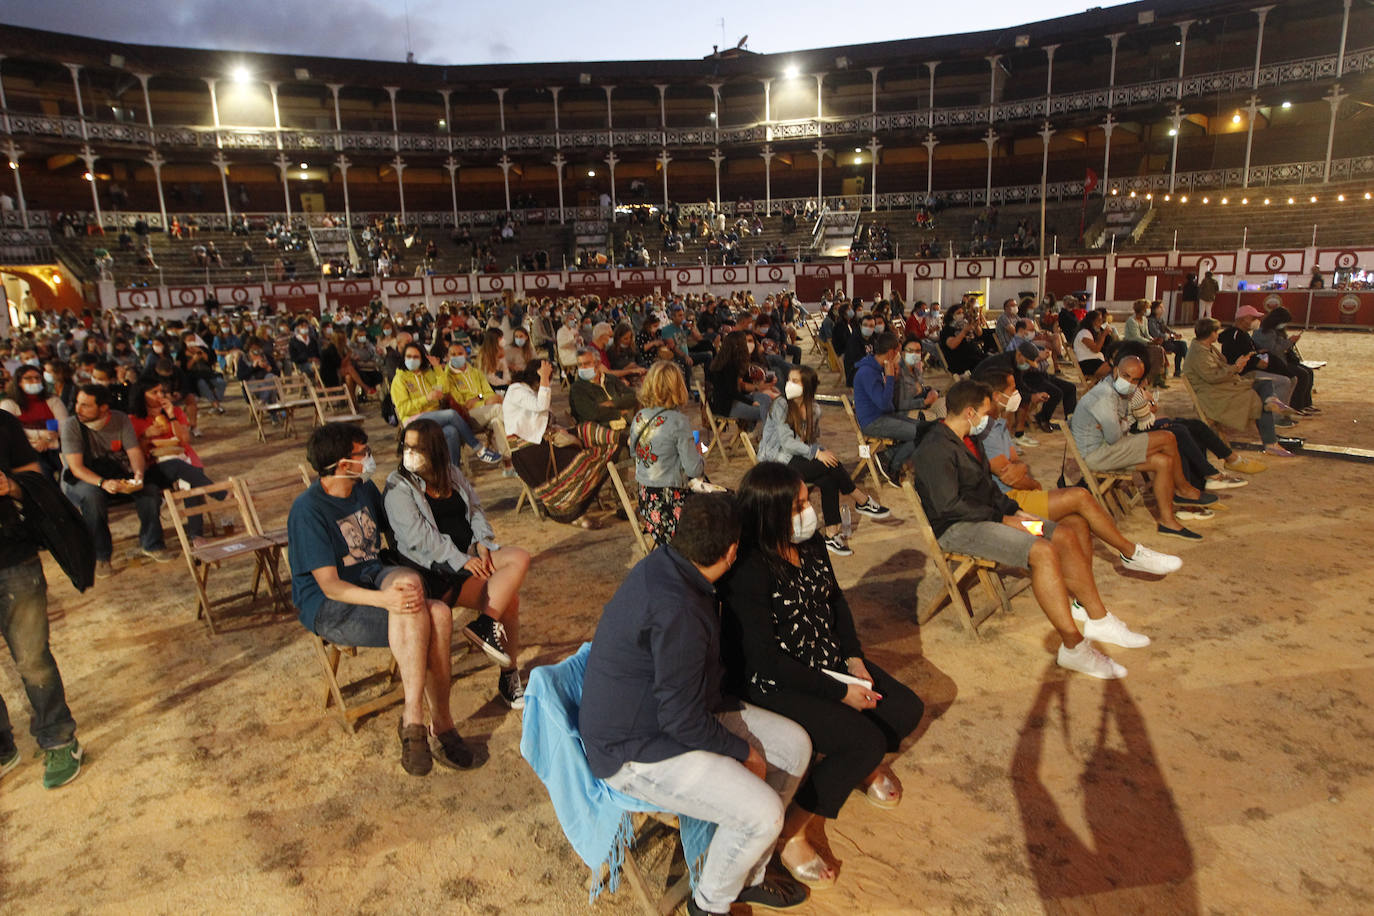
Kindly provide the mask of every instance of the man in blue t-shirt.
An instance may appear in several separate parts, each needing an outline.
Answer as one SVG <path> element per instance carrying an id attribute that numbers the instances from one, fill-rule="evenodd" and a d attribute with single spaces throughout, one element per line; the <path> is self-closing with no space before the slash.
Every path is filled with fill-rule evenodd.
<path id="1" fill-rule="evenodd" d="M 427 775 L 434 759 L 451 768 L 472 767 L 475 757 L 454 726 L 450 710 L 452 611 L 444 602 L 427 599 L 421 577 L 414 569 L 384 564 L 380 558 L 381 534 L 387 527 L 381 495 L 370 478 L 377 468 L 364 431 L 348 423 L 330 423 L 313 430 L 305 454 L 319 477 L 292 505 L 287 526 L 293 599 L 304 627 L 335 645 L 389 647 L 397 663 L 404 690 L 404 711 L 399 725 L 403 768 L 412 775 Z M 424 726 L 425 689 L 429 688 L 431 727 Z"/>

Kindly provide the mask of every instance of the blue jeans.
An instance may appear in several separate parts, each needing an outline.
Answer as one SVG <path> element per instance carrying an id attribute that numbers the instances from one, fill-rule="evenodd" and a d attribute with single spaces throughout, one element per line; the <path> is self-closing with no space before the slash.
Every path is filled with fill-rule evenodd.
<path id="1" fill-rule="evenodd" d="M 614 789 L 664 809 L 718 825 L 703 862 L 694 897 L 699 907 L 710 912 L 725 913 L 744 887 L 761 883 L 787 808 L 811 761 L 811 742 L 805 730 L 790 719 L 748 703 L 739 710 L 715 714 L 725 728 L 749 742 L 768 761 L 766 780 L 759 780 L 736 759 L 705 751 L 691 751 L 654 763 L 628 762 L 604 781 Z"/>
<path id="2" fill-rule="evenodd" d="M 30 731 L 42 749 L 58 748 L 69 743 L 74 739 L 75 724 L 67 704 L 62 680 L 49 646 L 49 627 L 47 613 L 46 584 L 40 559 L 35 556 L 16 565 L 0 569 L 0 634 L 8 645 L 32 708 Z M 4 700 L 0 697 L 0 734 L 12 732 L 12 727 Z"/>
<path id="3" fill-rule="evenodd" d="M 447 443 L 452 461 L 456 464 L 459 459 L 462 444 L 465 443 L 476 452 L 482 447 L 461 414 L 454 409 L 428 411 L 416 415 L 410 419 L 429 419 L 439 424 Z"/>
<path id="4" fill-rule="evenodd" d="M 114 547 L 108 525 L 108 506 L 111 496 L 100 487 L 81 481 L 71 484 L 63 481 L 62 490 L 80 511 L 94 545 L 97 560 L 110 561 Z M 139 538 L 141 547 L 151 550 L 160 549 L 164 546 L 162 525 L 160 518 L 162 503 L 161 488 L 146 482 L 143 488 L 129 496 L 134 502 L 140 522 Z"/>
<path id="5" fill-rule="evenodd" d="M 193 488 L 208 486 L 214 483 L 205 473 L 202 468 L 197 468 L 188 461 L 178 460 L 158 461 L 147 471 L 147 478 L 164 489 L 175 487 L 178 481 L 184 480 Z M 193 538 L 200 537 L 203 533 L 205 515 L 201 514 L 187 516 L 186 527 L 188 535 Z M 187 498 L 183 504 L 188 508 L 195 509 L 205 504 L 204 496 Z M 212 496 L 218 501 L 225 501 L 227 494 L 221 492 Z"/>
<path id="6" fill-rule="evenodd" d="M 877 417 L 861 429 L 864 436 L 894 440 L 895 444 L 881 453 L 881 459 L 889 475 L 895 477 L 904 465 L 911 461 L 915 453 L 919 424 L 917 420 L 893 414 L 888 414 Z"/>
<path id="7" fill-rule="evenodd" d="M 200 378 L 196 380 L 197 388 L 200 396 L 214 403 L 220 403 L 225 395 L 227 384 L 223 376 L 217 376 L 212 379 Z"/>
<path id="8" fill-rule="evenodd" d="M 753 405 L 736 400 L 731 406 L 730 418 L 748 420 L 762 423 L 768 418 L 773 398 L 764 392 L 755 392 L 749 395 Z"/>

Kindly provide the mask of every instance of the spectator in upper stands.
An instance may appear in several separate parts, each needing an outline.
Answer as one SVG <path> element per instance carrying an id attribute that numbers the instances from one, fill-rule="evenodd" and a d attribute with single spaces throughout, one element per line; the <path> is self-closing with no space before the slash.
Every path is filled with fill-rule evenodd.
<path id="1" fill-rule="evenodd" d="M 608 426 L 611 430 L 623 430 L 639 403 L 635 393 L 621 380 L 608 372 L 591 348 L 581 348 L 577 355 L 577 377 L 570 388 L 569 397 L 572 416 L 577 423 L 596 423 Z"/>
<path id="2" fill-rule="evenodd" d="M 855 373 L 854 406 L 857 421 L 864 436 L 893 440 L 894 444 L 875 455 L 890 478 L 897 480 L 907 467 L 916 451 L 916 444 L 927 425 L 896 412 L 897 379 L 901 358 L 896 336 L 890 331 L 876 337 L 874 352 L 861 361 Z"/>
<path id="3" fill-rule="evenodd" d="M 160 562 L 171 561 L 175 556 L 165 548 L 160 518 L 162 495 L 160 488 L 144 478 L 149 464 L 127 415 L 109 409 L 108 390 L 95 385 L 85 385 L 78 394 L 74 414 L 61 422 L 60 446 L 68 470 L 62 475 L 62 490 L 80 510 L 95 548 L 97 578 L 113 574 L 111 563 L 113 546 L 108 524 L 108 503 L 111 498 L 127 496 L 134 502 L 139 520 L 139 541 L 141 554 Z"/>
<path id="4" fill-rule="evenodd" d="M 1070 424 L 1070 433 L 1089 468 L 1098 471 L 1138 470 L 1150 475 L 1159 519 L 1157 533 L 1189 540 L 1200 540 L 1202 536 L 1181 525 L 1174 508 L 1177 503 L 1183 512 L 1218 502 L 1215 494 L 1203 492 L 1189 482 L 1184 472 L 1174 436 L 1165 430 L 1127 436 L 1130 425 L 1130 399 L 1145 373 L 1144 361 L 1136 357 L 1126 357 L 1081 398 Z"/>
<path id="5" fill-rule="evenodd" d="M 804 903 L 808 892 L 791 882 L 768 877 L 766 870 L 788 806 L 811 760 L 811 746 L 804 730 L 787 718 L 724 695 L 720 623 L 715 585 L 734 562 L 740 538 L 740 518 L 733 499 L 723 493 L 692 496 L 684 506 L 682 522 L 671 546 L 657 550 L 636 565 L 602 613 L 586 663 L 578 725 L 591 773 L 618 791 L 673 812 L 716 824 L 687 905 L 688 916 L 728 913 L 734 901 L 780 909 Z"/>
<path id="6" fill-rule="evenodd" d="M 402 766 L 408 774 L 420 776 L 430 773 L 435 757 L 451 768 L 470 768 L 476 757 L 455 728 L 450 708 L 452 612 L 442 601 L 427 599 L 422 578 L 414 569 L 382 564 L 381 533 L 389 528 L 382 498 L 371 478 L 376 466 L 363 429 L 349 423 L 327 423 L 313 430 L 306 448 L 306 458 L 319 477 L 293 502 L 287 522 L 293 600 L 303 627 L 335 645 L 389 647 L 395 659 L 404 690 L 404 709 L 398 724 Z M 425 727 L 426 705 L 431 725 Z"/>
<path id="7" fill-rule="evenodd" d="M 1197 397 L 1200 408 L 1208 419 L 1228 429 L 1242 429 L 1254 423 L 1260 435 L 1265 453 L 1275 457 L 1294 457 L 1279 442 L 1275 429 L 1275 416 L 1252 382 L 1240 377 L 1241 371 L 1252 355 L 1245 351 L 1234 362 L 1228 362 L 1217 345 L 1221 324 L 1213 318 L 1198 319 L 1195 328 L 1195 336 L 1184 362 L 1184 375 Z"/>
<path id="8" fill-rule="evenodd" d="M 871 496 L 859 490 L 835 453 L 823 447 L 820 441 L 820 408 L 815 399 L 819 380 L 814 368 L 802 365 L 791 370 L 785 384 L 784 395 L 772 403 L 758 451 L 759 461 L 779 462 L 793 468 L 808 485 L 813 485 L 820 489 L 826 548 L 838 557 L 853 555 L 842 528 L 840 496 L 851 497 L 857 511 L 875 519 L 887 518 L 891 512 Z"/>
<path id="9" fill-rule="evenodd" d="M 501 459 L 500 453 L 482 446 L 456 406 L 456 402 L 447 378 L 434 367 L 425 365 L 426 356 L 418 344 L 412 342 L 405 345 L 402 353 L 403 367 L 396 372 L 391 385 L 391 400 L 402 427 L 415 419 L 424 418 L 434 420 L 444 431 L 451 455 L 459 455 L 463 442 L 473 449 L 479 459 L 488 463 L 498 463 Z"/>
<path id="10" fill-rule="evenodd" d="M 1080 517 L 1068 517 L 1062 525 L 1028 513 L 997 487 L 986 456 L 977 438 L 988 426 L 993 392 L 984 384 L 970 380 L 957 381 L 946 394 L 947 416 L 922 439 L 916 458 L 916 490 L 941 549 L 987 559 L 1010 566 L 1029 569 L 1037 602 L 1061 638 L 1056 663 L 1065 668 L 1107 680 L 1126 676 L 1127 670 L 1100 652 L 1092 643 L 1105 642 L 1131 648 L 1149 645 L 1149 638 L 1135 633 L 1105 609 L 1093 578 L 1087 523 Z M 1079 633 L 1071 598 L 1082 604 L 1083 633 Z"/>
<path id="11" fill-rule="evenodd" d="M 670 543 L 675 535 L 682 507 L 689 493 L 688 482 L 705 474 L 703 455 L 690 423 L 681 410 L 688 400 L 685 381 L 675 362 L 658 361 L 648 371 L 638 393 L 640 409 L 636 412 L 630 425 L 628 442 L 636 462 L 635 477 L 638 488 L 639 514 L 645 531 L 660 546 Z"/>
<path id="12" fill-rule="evenodd" d="M 452 606 L 478 609 L 478 617 L 462 629 L 462 635 L 499 665 L 498 696 L 513 709 L 524 709 L 523 686 L 516 661 L 519 651 L 519 591 L 529 570 L 530 555 L 519 547 L 501 547 L 473 488 L 450 458 L 441 428 L 430 420 L 419 420 L 408 426 L 403 436 L 402 466 L 388 476 L 383 502 L 399 554 L 420 570 L 428 595 Z"/>

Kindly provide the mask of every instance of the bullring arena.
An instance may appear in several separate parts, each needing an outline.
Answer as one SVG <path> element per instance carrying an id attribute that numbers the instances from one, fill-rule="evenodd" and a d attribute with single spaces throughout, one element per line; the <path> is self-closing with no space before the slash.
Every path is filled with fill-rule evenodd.
<path id="1" fill-rule="evenodd" d="M 927 716 L 891 762 L 908 795 L 894 811 L 851 800 L 813 841 L 840 876 L 798 913 L 1358 913 L 1374 908 L 1371 621 L 1369 491 L 1374 438 L 1367 369 L 1374 360 L 1374 9 L 1336 0 L 1287 0 L 1256 11 L 1243 4 L 1134 3 L 1004 30 L 766 55 L 720 50 L 700 60 L 449 67 L 145 47 L 0 25 L 0 149 L 11 165 L 0 185 L 0 258 L 9 374 L 24 341 L 57 345 L 56 315 L 123 335 L 138 323 L 196 329 L 211 297 L 220 313 L 351 320 L 407 324 L 407 313 L 545 301 L 563 310 L 789 293 L 813 312 L 823 295 L 864 303 L 954 302 L 977 292 L 994 322 L 1004 300 L 1078 294 L 1123 322 L 1136 299 L 1159 299 L 1186 343 L 1197 312 L 1185 285 L 1211 271 L 1221 286 L 1211 313 L 1227 325 L 1241 308 L 1291 311 L 1321 413 L 1297 418 L 1293 459 L 1269 458 L 1187 542 L 1158 538 L 1149 504 L 1122 513 L 1121 531 L 1184 561 L 1165 579 L 1130 572 L 1099 542 L 1093 567 L 1105 605 L 1154 638 L 1147 649 L 1111 649 L 1130 676 L 1098 681 L 1056 667 L 1057 638 L 1026 588 L 972 633 L 949 605 L 919 624 L 917 613 L 946 588 L 901 487 L 873 487 L 892 517 L 853 519 L 853 555 L 832 560 L 869 655 L 924 699 Z M 129 554 L 133 514 L 114 516 L 115 572 L 80 594 L 45 551 L 51 642 L 86 757 L 79 781 L 45 792 L 22 683 L 6 652 L 0 682 L 23 760 L 0 779 L 0 910 L 118 913 L 577 913 L 650 911 L 630 881 L 588 903 L 588 869 L 569 845 L 544 785 L 521 755 L 522 716 L 496 698 L 492 666 L 454 635 L 452 711 L 480 766 L 411 778 L 397 764 L 393 704 L 342 727 L 313 644 L 290 608 L 261 601 L 199 617 L 192 576 L 165 509 L 169 563 Z M 610 483 L 588 512 L 591 531 L 523 510 L 521 480 L 471 460 L 465 464 L 499 540 L 533 556 L 522 594 L 522 673 L 561 661 L 592 637 L 604 607 L 641 554 Z M 256 490 L 264 527 L 283 526 L 298 474 L 313 410 L 259 431 L 232 378 L 219 415 L 203 407 L 195 447 L 211 477 Z M 820 437 L 858 477 L 866 456 L 838 398 L 851 393 L 819 344 L 820 317 L 796 321 L 797 343 L 829 400 Z M 685 874 L 675 830 L 658 830 L 633 853 L 654 900 Z M 1025 459 L 1040 482 L 1076 477 L 1059 416 Z M 357 405 L 383 477 L 397 467 L 396 435 L 372 398 Z M 710 481 L 734 489 L 752 462 L 741 448 L 707 457 Z M 1161 416 L 1196 416 L 1189 390 L 1175 380 L 1157 393 Z M 225 562 L 210 579 L 211 592 L 247 588 L 253 564 Z M 341 681 L 385 667 L 383 649 L 343 658 Z M 1229 434 L 1239 454 L 1259 456 L 1254 428 Z M 553 381 L 554 414 L 569 416 L 568 381 Z M 362 699 L 387 691 L 384 672 L 360 687 Z M 944 392 L 950 373 L 930 365 L 927 381 Z M 683 410 L 710 440 L 703 412 L 691 402 Z M 222 264 L 194 250 L 215 241 Z"/>

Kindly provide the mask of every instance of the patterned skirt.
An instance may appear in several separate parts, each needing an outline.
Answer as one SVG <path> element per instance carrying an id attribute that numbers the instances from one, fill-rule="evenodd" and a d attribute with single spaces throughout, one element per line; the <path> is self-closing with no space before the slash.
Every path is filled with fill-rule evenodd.
<path id="1" fill-rule="evenodd" d="M 570 430 L 578 439 L 580 444 L 557 447 L 547 441 L 519 449 L 512 456 L 514 468 L 554 520 L 566 523 L 581 517 L 607 478 L 606 463 L 610 461 L 620 445 L 619 433 L 594 423 L 584 423 Z"/>
<path id="2" fill-rule="evenodd" d="M 643 529 L 660 546 L 668 544 L 674 536 L 685 499 L 689 492 L 687 488 L 669 487 L 647 487 L 640 485 L 638 489 L 638 507 Z"/>

